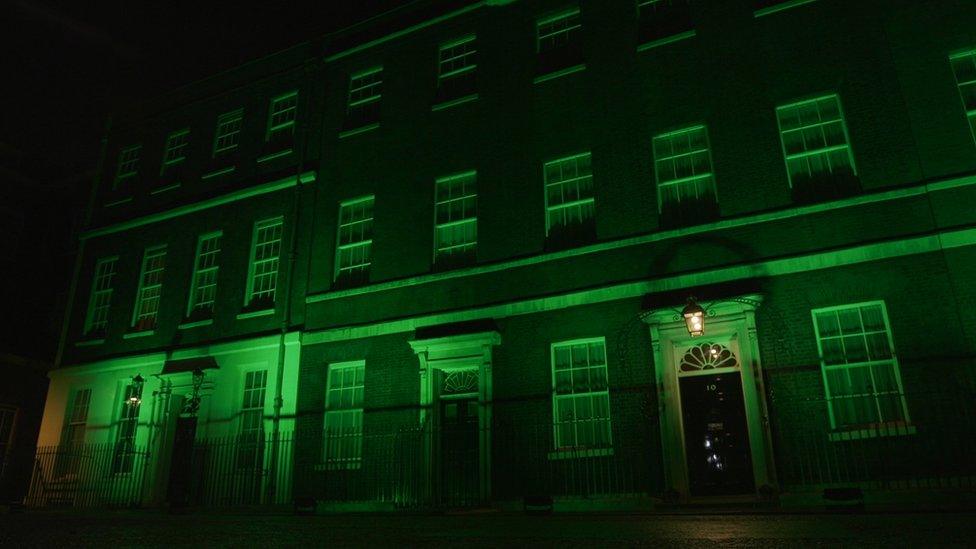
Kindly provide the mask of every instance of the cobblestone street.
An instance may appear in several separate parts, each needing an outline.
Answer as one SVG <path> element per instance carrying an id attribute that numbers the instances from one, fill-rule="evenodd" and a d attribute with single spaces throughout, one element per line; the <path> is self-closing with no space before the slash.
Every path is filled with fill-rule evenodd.
<path id="1" fill-rule="evenodd" d="M 148 511 L 93 514 L 33 513 L 0 516 L 0 545 L 33 547 L 72 546 L 156 547 L 162 546 L 255 547 L 280 546 L 507 546 L 533 544 L 548 546 L 605 546 L 662 545 L 707 546 L 715 543 L 742 546 L 863 545 L 928 546 L 938 545 L 967 546 L 976 536 L 976 521 L 972 514 L 884 514 L 724 515 L 579 515 L 534 516 L 489 514 L 452 516 L 434 515 L 343 515 L 306 517 L 279 515 L 169 515 Z"/>

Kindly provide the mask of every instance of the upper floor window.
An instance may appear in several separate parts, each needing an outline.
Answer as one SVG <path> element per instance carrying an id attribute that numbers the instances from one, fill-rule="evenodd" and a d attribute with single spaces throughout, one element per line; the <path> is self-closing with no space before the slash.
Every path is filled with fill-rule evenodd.
<path id="1" fill-rule="evenodd" d="M 368 69 L 354 74 L 350 76 L 347 104 L 347 111 L 345 125 L 346 129 L 354 129 L 363 126 L 378 123 L 379 119 L 379 106 L 382 95 L 383 77 L 383 66 Z"/>
<path id="2" fill-rule="evenodd" d="M 250 269 L 246 294 L 247 306 L 256 309 L 267 309 L 272 307 L 276 298 L 276 294 L 283 228 L 283 217 L 279 217 L 255 223 L 250 258 Z"/>
<path id="3" fill-rule="evenodd" d="M 776 111 L 789 180 L 795 200 L 803 202 L 847 196 L 861 191 L 846 125 L 838 96 L 833 94 L 780 106 Z"/>
<path id="4" fill-rule="evenodd" d="M 243 109 L 237 109 L 237 110 L 221 115 L 217 120 L 213 150 L 214 156 L 236 149 L 239 144 L 243 118 Z"/>
<path id="5" fill-rule="evenodd" d="M 239 469 L 257 469 L 263 465 L 264 422 L 264 411 L 267 382 L 267 370 L 256 370 L 245 373 L 240 421 L 240 439 L 237 448 L 236 462 Z"/>
<path id="6" fill-rule="evenodd" d="M 812 310 L 814 328 L 820 354 L 823 379 L 831 427 L 835 429 L 853 430 L 906 425 L 910 422 L 885 304 L 879 301 Z"/>
<path id="7" fill-rule="evenodd" d="M 551 355 L 553 390 L 554 445 L 556 451 L 573 451 L 611 448 L 611 433 L 605 338 L 599 337 L 551 344 Z"/>
<path id="8" fill-rule="evenodd" d="M 165 148 L 162 170 L 164 173 L 168 168 L 185 161 L 188 142 L 190 132 L 189 129 L 184 129 L 173 132 L 167 137 Z"/>
<path id="9" fill-rule="evenodd" d="M 439 49 L 437 102 L 449 101 L 476 93 L 475 77 L 476 61 L 477 52 L 475 35 L 469 35 L 441 45 Z"/>
<path id="10" fill-rule="evenodd" d="M 133 328 L 138 331 L 155 329 L 158 320 L 162 283 L 162 277 L 165 266 L 165 261 L 167 250 L 165 245 L 145 249 L 143 258 L 132 324 Z"/>
<path id="11" fill-rule="evenodd" d="M 218 262 L 220 251 L 222 233 L 218 231 L 200 236 L 198 240 L 188 307 L 187 316 L 194 319 L 208 318 L 212 316 L 214 307 L 219 267 Z"/>
<path id="12" fill-rule="evenodd" d="M 973 138 L 976 140 L 976 50 L 951 56 L 950 61 L 964 108 L 970 127 Z"/>
<path id="13" fill-rule="evenodd" d="M 477 214 L 476 171 L 438 179 L 435 183 L 435 265 L 452 266 L 473 261 L 476 255 L 477 237 Z"/>
<path id="14" fill-rule="evenodd" d="M 323 461 L 331 467 L 340 468 L 359 468 L 362 458 L 364 383 L 365 361 L 330 364 L 328 368 L 324 426 Z"/>
<path id="15" fill-rule="evenodd" d="M 293 135 L 295 123 L 297 115 L 298 99 L 298 94 L 296 90 L 273 99 L 270 105 L 266 140 L 270 142 L 277 141 L 285 136 L 289 137 Z"/>
<path id="16" fill-rule="evenodd" d="M 582 64 L 582 26 L 579 6 L 558 13 L 538 19 L 536 25 L 536 50 L 538 54 L 537 74 L 545 74 L 564 69 L 570 69 Z"/>
<path id="17" fill-rule="evenodd" d="M 140 144 L 122 149 L 119 155 L 117 169 L 112 188 L 116 189 L 138 175 L 140 163 L 140 158 L 142 146 Z"/>
<path id="18" fill-rule="evenodd" d="M 131 383 L 125 386 L 122 396 L 121 409 L 116 434 L 116 444 L 113 459 L 112 472 L 116 474 L 132 473 L 137 452 L 136 447 L 136 433 L 138 425 L 142 385 Z"/>
<path id="19" fill-rule="evenodd" d="M 654 163 L 658 195 L 658 204 L 662 227 L 694 224 L 717 217 L 718 213 L 714 176 L 706 126 L 699 125 L 658 135 L 653 138 Z"/>
<path id="20" fill-rule="evenodd" d="M 578 244 L 595 238 L 593 177 L 590 151 L 544 163 L 544 170 L 546 219 L 546 233 L 550 247 Z"/>
<path id="21" fill-rule="evenodd" d="M 337 240 L 334 277 L 337 284 L 353 284 L 367 282 L 371 263 L 371 254 L 373 230 L 373 218 L 374 196 L 369 196 L 345 202 L 340 205 L 337 234 Z"/>
<path id="22" fill-rule="evenodd" d="M 637 0 L 637 5 L 639 22 L 638 27 L 638 42 L 643 45 L 654 45 L 672 41 L 680 37 L 694 35 L 690 0 Z"/>
<path id="23" fill-rule="evenodd" d="M 104 333 L 107 327 L 113 289 L 114 278 L 116 273 L 117 257 L 111 257 L 98 260 L 95 266 L 89 302 L 84 331 L 87 334 L 97 334 Z"/>

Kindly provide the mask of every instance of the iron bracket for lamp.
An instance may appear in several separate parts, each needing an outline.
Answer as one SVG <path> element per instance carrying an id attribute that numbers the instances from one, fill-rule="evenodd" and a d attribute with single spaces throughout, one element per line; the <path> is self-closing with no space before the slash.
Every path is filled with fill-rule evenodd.
<path id="1" fill-rule="evenodd" d="M 693 296 L 688 296 L 686 307 L 679 309 L 668 307 L 648 310 L 639 315 L 641 321 L 652 315 L 664 310 L 671 311 L 673 315 L 673 322 L 684 321 L 689 334 L 693 337 L 704 336 L 704 318 L 716 316 L 714 306 L 725 303 L 737 303 L 757 307 L 762 303 L 758 300 L 746 297 L 740 297 L 724 298 L 708 302 L 704 306 L 699 304 Z"/>

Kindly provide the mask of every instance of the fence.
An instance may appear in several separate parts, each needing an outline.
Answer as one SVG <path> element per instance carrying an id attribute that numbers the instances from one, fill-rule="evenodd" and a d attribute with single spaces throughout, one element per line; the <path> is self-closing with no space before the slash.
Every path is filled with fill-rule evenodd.
<path id="1" fill-rule="evenodd" d="M 774 438 L 774 451 L 781 488 L 787 491 L 818 491 L 825 487 L 854 485 L 874 490 L 976 488 L 976 463 L 972 458 L 976 449 L 976 392 L 961 386 L 945 386 L 927 390 L 895 395 L 896 399 L 904 399 L 910 420 L 881 423 L 870 423 L 831 430 L 827 398 L 777 398 L 774 394 L 770 401 Z"/>
<path id="2" fill-rule="evenodd" d="M 142 499 L 145 464 L 145 448 L 105 443 L 107 444 L 73 444 L 38 448 L 35 456 L 30 487 L 25 501 L 26 505 L 34 507 L 56 506 L 65 507 L 89 507 L 98 506 L 121 507 L 138 505 Z"/>

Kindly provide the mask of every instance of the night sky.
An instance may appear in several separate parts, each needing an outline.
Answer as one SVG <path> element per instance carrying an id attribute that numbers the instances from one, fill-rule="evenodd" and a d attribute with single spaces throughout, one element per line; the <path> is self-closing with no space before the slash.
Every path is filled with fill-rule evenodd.
<path id="1" fill-rule="evenodd" d="M 4 40 L 2 59 L 9 79 L 1 86 L 6 96 L 1 140 L 26 155 L 21 169 L 35 173 L 41 169 L 48 177 L 63 178 L 95 168 L 100 140 L 108 112 L 132 101 L 147 98 L 247 61 L 347 26 L 409 2 L 402 0 L 306 1 L 289 3 L 265 2 L 231 4 L 202 1 L 95 1 L 7 0 L 0 9 L 0 40 Z"/>

